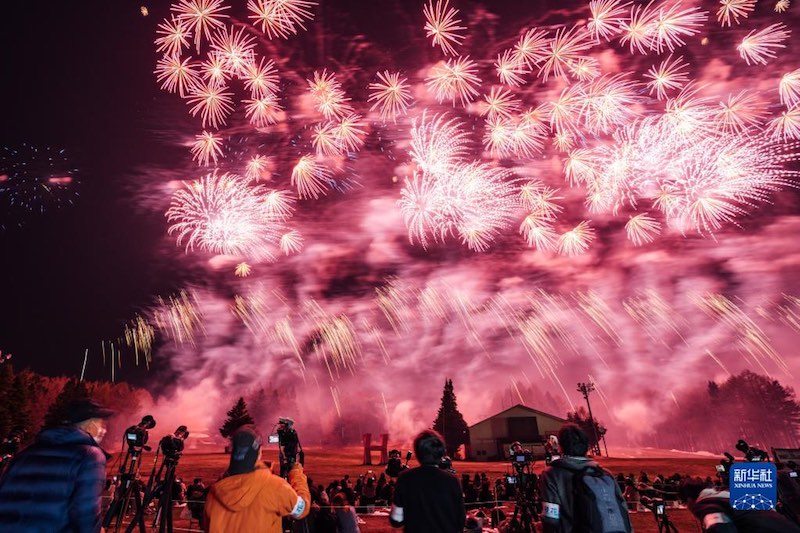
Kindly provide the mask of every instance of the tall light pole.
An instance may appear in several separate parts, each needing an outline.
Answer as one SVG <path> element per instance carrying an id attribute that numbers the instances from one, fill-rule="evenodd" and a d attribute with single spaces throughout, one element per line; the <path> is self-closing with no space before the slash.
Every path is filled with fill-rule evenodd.
<path id="1" fill-rule="evenodd" d="M 590 382 L 578 382 L 577 391 L 581 393 L 586 400 L 589 416 L 589 421 L 593 430 L 595 439 L 595 445 L 593 448 L 593 452 L 598 455 L 601 455 L 599 445 L 601 437 L 602 437 L 603 443 L 606 450 L 606 455 L 608 455 L 607 448 L 605 442 L 604 435 L 600 436 L 597 430 L 597 426 L 594 420 L 591 408 L 589 397 L 590 393 L 595 391 L 595 387 L 593 382 L 589 381 Z"/>

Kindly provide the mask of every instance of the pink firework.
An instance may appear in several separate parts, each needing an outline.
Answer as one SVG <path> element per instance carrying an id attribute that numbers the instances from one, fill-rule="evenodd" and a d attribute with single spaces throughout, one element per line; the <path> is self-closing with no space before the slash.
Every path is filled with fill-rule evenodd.
<path id="1" fill-rule="evenodd" d="M 225 123 L 227 117 L 233 111 L 232 98 L 232 93 L 226 92 L 223 87 L 212 84 L 211 85 L 201 86 L 195 89 L 187 100 L 187 103 L 192 106 L 190 111 L 193 117 L 200 113 L 202 120 L 202 127 L 205 128 L 206 124 L 216 129 Z"/>
<path id="2" fill-rule="evenodd" d="M 558 235 L 553 227 L 552 222 L 544 217 L 534 214 L 530 214 L 524 219 L 519 228 L 519 232 L 524 238 L 528 245 L 542 251 L 555 251 L 557 248 Z"/>
<path id="3" fill-rule="evenodd" d="M 268 157 L 260 155 L 256 155 L 250 159 L 247 164 L 245 177 L 252 181 L 260 181 L 264 176 L 269 174 L 268 169 L 271 160 Z"/>
<path id="4" fill-rule="evenodd" d="M 254 100 L 244 100 L 245 108 L 245 114 L 249 119 L 251 124 L 258 128 L 263 128 L 278 122 L 282 114 L 283 110 L 275 95 L 269 94 L 262 98 Z"/>
<path id="5" fill-rule="evenodd" d="M 771 134 L 772 138 L 786 141 L 795 140 L 800 140 L 800 107 L 796 107 L 788 111 L 783 112 L 780 116 L 772 120 L 768 125 L 767 129 Z"/>
<path id="6" fill-rule="evenodd" d="M 779 92 L 781 103 L 785 105 L 788 108 L 796 107 L 800 102 L 800 69 L 784 74 L 781 79 L 779 86 Z"/>
<path id="7" fill-rule="evenodd" d="M 212 30 L 216 28 L 220 28 L 224 26 L 223 20 L 229 16 L 223 12 L 230 7 L 223 4 L 223 0 L 180 0 L 178 3 L 171 6 L 171 10 L 177 13 L 177 18 L 187 24 L 194 34 L 195 46 L 199 54 L 202 36 L 210 40 Z"/>
<path id="8" fill-rule="evenodd" d="M 194 70 L 194 66 L 190 62 L 192 58 L 187 58 L 183 60 L 177 56 L 165 56 L 158 60 L 155 72 L 158 81 L 162 83 L 161 88 L 172 93 L 177 92 L 181 97 L 185 97 L 193 88 L 200 84 L 200 75 Z"/>
<path id="9" fill-rule="evenodd" d="M 450 119 L 445 115 L 435 115 L 429 120 L 424 112 L 419 119 L 415 118 L 412 122 L 411 137 L 411 149 L 409 153 L 418 167 L 425 172 L 434 174 L 447 172 L 452 167 L 469 154 L 469 136 L 464 129 L 463 125 L 456 118 Z"/>
<path id="10" fill-rule="evenodd" d="M 555 202 L 564 198 L 556 195 L 560 190 L 548 187 L 538 180 L 534 180 L 521 186 L 519 190 L 519 198 L 524 208 L 528 210 L 532 215 L 547 221 L 554 221 L 559 213 L 563 210 L 563 207 Z"/>
<path id="11" fill-rule="evenodd" d="M 207 56 L 205 61 L 201 63 L 200 69 L 204 79 L 210 84 L 214 84 L 220 86 L 225 84 L 230 77 L 230 73 L 227 69 L 225 59 L 221 54 L 210 52 Z"/>
<path id="12" fill-rule="evenodd" d="M 194 160 L 196 160 L 200 166 L 208 166 L 211 161 L 216 163 L 222 152 L 222 146 L 223 142 L 220 137 L 216 137 L 212 134 L 208 132 L 204 132 L 200 135 L 196 136 L 196 140 L 192 147 L 191 151 Z"/>
<path id="13" fill-rule="evenodd" d="M 330 122 L 315 125 L 312 136 L 312 146 L 315 150 L 318 156 L 333 157 L 340 155 L 342 150 L 341 146 L 334 133 L 334 124 Z"/>
<path id="14" fill-rule="evenodd" d="M 273 61 L 266 61 L 262 58 L 258 63 L 250 62 L 244 66 L 243 73 L 245 88 L 251 92 L 251 98 L 256 99 L 263 98 L 270 94 L 276 94 L 279 88 L 279 79 Z"/>
<path id="15" fill-rule="evenodd" d="M 193 182 L 174 194 L 166 216 L 173 224 L 169 229 L 169 234 L 177 234 L 177 242 L 180 247 L 184 242 L 187 251 L 197 248 L 213 253 L 270 260 L 273 256 L 271 249 L 277 245 L 281 234 L 284 230 L 283 223 L 287 217 L 269 213 L 265 199 L 269 190 L 262 186 L 251 187 L 238 175 L 213 173 Z"/>
<path id="16" fill-rule="evenodd" d="M 173 17 L 170 21 L 165 19 L 163 23 L 159 24 L 156 33 L 161 36 L 156 39 L 157 51 L 163 53 L 167 56 L 180 56 L 184 47 L 188 47 L 191 36 L 191 32 L 185 22 L 179 19 Z"/>
<path id="17" fill-rule="evenodd" d="M 481 79 L 477 77 L 478 65 L 467 57 L 459 57 L 439 63 L 431 68 L 430 74 L 426 79 L 426 84 L 429 90 L 433 92 L 436 99 L 440 103 L 450 99 L 454 106 L 457 98 L 464 106 L 473 101 L 479 94 L 477 88 L 481 83 Z"/>
<path id="18" fill-rule="evenodd" d="M 498 56 L 494 66 L 501 83 L 517 87 L 521 86 L 526 82 L 522 76 L 529 72 L 524 68 L 524 64 L 516 58 L 511 50 L 507 50 Z"/>
<path id="19" fill-rule="evenodd" d="M 327 119 L 331 119 L 343 116 L 353 111 L 353 108 L 348 104 L 349 100 L 341 88 L 341 84 L 337 81 L 333 73 L 327 73 L 327 69 L 321 72 L 314 71 L 312 80 L 307 80 L 309 89 L 318 111 Z"/>
<path id="20" fill-rule="evenodd" d="M 701 29 L 708 17 L 708 12 L 696 7 L 682 9 L 679 2 L 669 6 L 661 7 L 654 22 L 654 32 L 651 46 L 659 53 L 666 47 L 672 52 L 677 48 L 686 44 L 684 38 L 696 35 Z"/>
<path id="21" fill-rule="evenodd" d="M 591 81 L 600 76 L 600 65 L 598 60 L 592 57 L 581 57 L 570 65 L 570 72 L 574 78 L 580 81 Z"/>
<path id="22" fill-rule="evenodd" d="M 392 73 L 388 71 L 377 74 L 379 81 L 369 84 L 370 94 L 367 101 L 374 102 L 370 110 L 380 109 L 381 116 L 384 121 L 390 120 L 394 123 L 399 115 L 405 114 L 412 101 L 409 85 L 406 78 L 401 78 L 399 73 Z"/>
<path id="23" fill-rule="evenodd" d="M 410 242 L 418 241 L 425 248 L 430 241 L 443 242 L 449 236 L 459 238 L 463 244 L 473 251 L 486 251 L 499 233 L 510 225 L 518 205 L 515 189 L 510 182 L 511 173 L 505 169 L 493 168 L 483 163 L 457 164 L 445 174 L 415 176 L 413 181 L 406 180 L 399 202 L 401 212 L 408 228 Z"/>
<path id="24" fill-rule="evenodd" d="M 575 63 L 581 58 L 580 53 L 589 49 L 593 45 L 590 41 L 586 39 L 586 34 L 577 27 L 570 28 L 572 29 L 561 28 L 557 31 L 555 37 L 549 42 L 549 46 L 545 54 L 545 58 L 539 69 L 539 74 L 546 82 L 551 75 L 558 77 L 566 77 L 566 74 Z"/>
<path id="25" fill-rule="evenodd" d="M 254 63 L 254 59 L 255 37 L 245 34 L 245 28 L 240 28 L 238 32 L 225 26 L 224 26 L 213 35 L 211 49 L 219 58 L 223 60 L 226 70 L 233 74 L 246 76 L 248 73 L 246 67 Z"/>
<path id="26" fill-rule="evenodd" d="M 619 43 L 624 46 L 628 42 L 631 54 L 635 50 L 642 54 L 647 54 L 649 50 L 653 48 L 653 41 L 655 37 L 658 12 L 652 9 L 650 3 L 647 6 L 637 5 L 632 6 L 630 17 L 621 24 L 622 36 Z"/>
<path id="27" fill-rule="evenodd" d="M 485 104 L 483 108 L 482 115 L 488 115 L 489 120 L 502 117 L 507 119 L 511 117 L 515 111 L 519 109 L 520 103 L 509 90 L 493 87 L 490 91 L 489 95 L 485 95 Z"/>
<path id="28" fill-rule="evenodd" d="M 331 180 L 331 172 L 325 167 L 317 162 L 312 155 L 304 155 L 298 162 L 292 170 L 291 179 L 291 185 L 295 187 L 299 198 L 304 199 L 312 198 L 317 199 L 322 195 L 326 195 L 326 190 Z"/>
<path id="29" fill-rule="evenodd" d="M 508 120 L 495 117 L 487 119 L 483 141 L 486 150 L 495 156 L 503 158 L 508 157 L 514 154 L 513 138 L 512 136 L 514 127 Z"/>
<path id="30" fill-rule="evenodd" d="M 640 246 L 652 242 L 661 230 L 661 225 L 657 220 L 647 214 L 640 214 L 630 218 L 626 224 L 625 228 L 628 239 L 636 246 Z"/>
<path id="31" fill-rule="evenodd" d="M 291 230 L 281 235 L 279 245 L 281 252 L 288 256 L 295 253 L 299 253 L 302 249 L 303 245 L 303 236 L 296 230 Z"/>
<path id="32" fill-rule="evenodd" d="M 367 134 L 361 116 L 356 114 L 350 114 L 341 119 L 339 123 L 334 126 L 333 133 L 337 143 L 344 151 L 351 152 L 356 152 L 361 149 L 365 141 L 364 140 Z"/>
<path id="33" fill-rule="evenodd" d="M 720 108 L 715 117 L 722 131 L 743 132 L 751 128 L 756 128 L 760 126 L 766 115 L 763 105 L 757 96 L 747 91 L 742 91 L 735 95 L 729 95 L 727 101 L 719 103 Z"/>
<path id="34" fill-rule="evenodd" d="M 741 57 L 745 60 L 748 65 L 759 63 L 765 66 L 769 59 L 773 59 L 777 57 L 777 50 L 786 47 L 784 41 L 789 38 L 791 31 L 787 29 L 785 25 L 781 23 L 770 25 L 770 26 L 759 31 L 753 30 L 747 35 L 737 47 Z"/>
<path id="35" fill-rule="evenodd" d="M 628 7 L 631 3 L 630 1 L 618 0 L 590 0 L 589 5 L 591 13 L 587 27 L 592 38 L 599 42 L 602 39 L 609 41 L 621 32 L 621 28 L 628 12 Z"/>
<path id="36" fill-rule="evenodd" d="M 594 240 L 595 232 L 588 222 L 582 221 L 574 228 L 564 233 L 558 238 L 557 245 L 557 250 L 561 255 L 572 256 L 581 255 L 587 251 L 590 243 Z"/>
<path id="37" fill-rule="evenodd" d="M 682 89 L 689 80 L 687 70 L 690 66 L 683 61 L 681 56 L 673 60 L 671 55 L 657 67 L 653 65 L 643 77 L 652 80 L 646 84 L 650 89 L 650 95 L 655 91 L 658 99 L 661 100 L 667 98 L 667 91 L 678 90 Z"/>
<path id="38" fill-rule="evenodd" d="M 312 9 L 318 2 L 306 0 L 248 0 L 247 8 L 252 14 L 247 17 L 253 19 L 256 26 L 260 25 L 263 32 L 271 39 L 275 37 L 285 38 L 298 33 L 298 28 L 305 30 L 305 22 L 312 20 L 314 15 Z"/>
<path id="39" fill-rule="evenodd" d="M 750 13 L 755 9 L 756 0 L 720 0 L 721 5 L 717 12 L 717 18 L 722 27 L 731 26 L 733 22 L 738 25 L 740 22 L 739 18 L 748 18 Z"/>
<path id="40" fill-rule="evenodd" d="M 549 39 L 547 36 L 547 32 L 536 28 L 531 28 L 522 35 L 518 43 L 514 48 L 514 54 L 513 58 L 517 63 L 524 64 L 529 70 L 546 60 L 550 49 L 549 44 Z"/>
<path id="41" fill-rule="evenodd" d="M 427 37 L 433 37 L 432 42 L 433 46 L 440 46 L 443 52 L 447 55 L 456 55 L 453 45 L 460 45 L 464 38 L 459 32 L 467 28 L 459 25 L 461 21 L 456 18 L 458 10 L 448 7 L 449 0 L 430 0 L 423 10 L 426 21 L 425 28 Z"/>

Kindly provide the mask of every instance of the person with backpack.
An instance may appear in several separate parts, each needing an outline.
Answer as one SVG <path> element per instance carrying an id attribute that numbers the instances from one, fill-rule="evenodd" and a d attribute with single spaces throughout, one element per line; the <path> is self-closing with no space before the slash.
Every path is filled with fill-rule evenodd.
<path id="1" fill-rule="evenodd" d="M 594 461 L 586 457 L 589 448 L 588 437 L 576 424 L 565 424 L 557 434 L 562 456 L 552 461 L 539 478 L 539 490 L 543 504 L 542 525 L 542 533 L 631 533 L 632 529 L 626 504 L 615 478 Z"/>

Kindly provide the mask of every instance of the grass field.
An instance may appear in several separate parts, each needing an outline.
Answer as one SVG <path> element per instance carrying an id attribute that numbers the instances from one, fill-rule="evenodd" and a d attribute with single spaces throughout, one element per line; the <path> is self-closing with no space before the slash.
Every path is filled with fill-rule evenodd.
<path id="1" fill-rule="evenodd" d="M 704 477 L 714 474 L 714 465 L 719 461 L 712 457 L 702 457 L 674 454 L 674 457 L 664 458 L 639 457 L 631 458 L 601 458 L 598 462 L 614 473 L 639 473 L 644 470 L 652 477 L 660 473 L 668 476 L 676 472 Z M 368 467 L 360 464 L 361 452 L 359 448 L 348 447 L 336 449 L 306 449 L 306 472 L 315 484 L 327 485 L 330 481 L 342 478 L 345 473 L 354 478 L 370 469 L 379 474 L 383 468 L 379 466 Z M 189 484 L 194 477 L 201 477 L 206 484 L 213 482 L 226 470 L 229 456 L 222 453 L 185 454 L 178 464 L 177 475 Z M 507 473 L 507 464 L 499 462 L 457 462 L 453 465 L 459 475 L 464 474 L 486 473 L 491 480 Z M 681 532 L 699 532 L 700 528 L 687 510 L 675 509 L 669 512 L 670 517 Z M 631 514 L 632 522 L 637 533 L 658 531 L 652 514 L 648 512 L 640 512 Z M 383 532 L 396 531 L 389 527 L 385 516 L 363 516 L 364 524 L 361 529 L 365 532 Z M 153 454 L 146 454 L 143 459 L 141 474 L 145 478 L 149 475 L 152 463 Z M 265 449 L 263 460 L 277 462 L 277 449 Z M 543 462 L 537 462 L 533 468 L 538 474 L 544 467 Z M 185 528 L 188 524 L 184 521 L 176 520 L 176 528 Z M 109 461 L 110 475 L 117 474 L 112 468 L 115 461 Z"/>

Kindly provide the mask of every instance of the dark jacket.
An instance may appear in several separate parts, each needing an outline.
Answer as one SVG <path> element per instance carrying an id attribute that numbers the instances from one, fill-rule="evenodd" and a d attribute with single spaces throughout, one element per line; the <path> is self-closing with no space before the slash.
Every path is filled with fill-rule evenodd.
<path id="1" fill-rule="evenodd" d="M 18 454 L 0 481 L 0 530 L 4 533 L 94 533 L 99 531 L 101 526 L 101 497 L 105 482 L 106 455 L 89 434 L 75 427 L 56 427 L 43 430 L 33 444 Z"/>
<path id="2" fill-rule="evenodd" d="M 785 517 L 774 511 L 739 511 L 733 510 L 730 504 L 730 493 L 726 490 L 722 491 L 714 488 L 710 488 L 702 491 L 696 501 L 691 507 L 691 511 L 701 523 L 705 532 L 710 533 L 800 533 L 800 528 Z"/>
<path id="3" fill-rule="evenodd" d="M 558 506 L 558 518 L 544 514 L 542 524 L 544 533 L 573 533 L 575 516 L 573 502 L 573 478 L 577 473 L 590 468 L 602 470 L 600 466 L 593 460 L 583 457 L 564 456 L 553 461 L 544 471 L 539 479 L 539 489 L 544 506 L 547 508 L 549 504 Z M 626 522 L 628 531 L 631 531 L 626 504 L 617 483 L 614 483 L 616 496 L 620 506 L 623 518 Z"/>
<path id="4" fill-rule="evenodd" d="M 466 519 L 466 512 L 460 482 L 454 475 L 435 466 L 422 466 L 402 472 L 398 478 L 394 496 L 390 522 L 393 527 L 403 527 L 406 533 L 459 533 L 463 531 Z"/>

